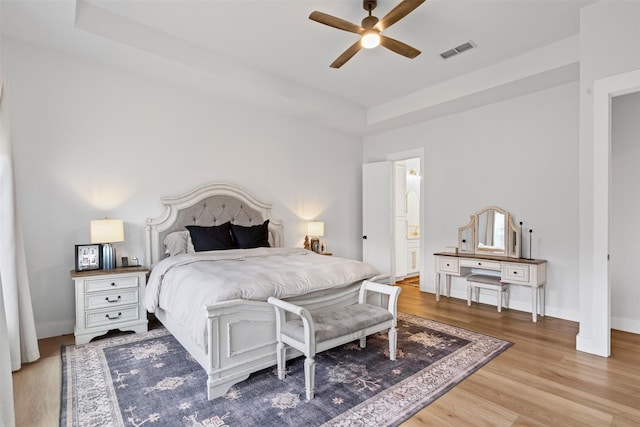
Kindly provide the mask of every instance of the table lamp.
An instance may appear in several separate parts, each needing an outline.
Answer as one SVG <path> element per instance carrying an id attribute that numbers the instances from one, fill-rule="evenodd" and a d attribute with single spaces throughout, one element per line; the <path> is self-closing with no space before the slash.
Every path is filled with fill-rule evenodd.
<path id="1" fill-rule="evenodd" d="M 91 243 L 102 243 L 102 253 L 103 269 L 108 270 L 112 269 L 116 267 L 116 252 L 113 243 L 124 241 L 124 235 L 123 220 L 113 220 L 106 218 L 102 220 L 91 220 L 90 225 Z"/>
<path id="2" fill-rule="evenodd" d="M 316 221 L 312 221 L 307 223 L 307 234 L 310 239 L 311 250 L 315 252 L 320 252 L 320 242 L 318 237 L 324 235 L 324 222 Z"/>

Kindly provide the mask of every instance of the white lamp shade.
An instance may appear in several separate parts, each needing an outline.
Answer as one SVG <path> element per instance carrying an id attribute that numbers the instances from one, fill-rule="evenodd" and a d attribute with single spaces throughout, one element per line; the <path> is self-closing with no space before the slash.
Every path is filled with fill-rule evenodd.
<path id="1" fill-rule="evenodd" d="M 124 241 L 124 229 L 122 220 L 102 219 L 104 220 L 92 220 L 90 223 L 90 235 L 92 243 L 111 243 Z"/>
<path id="2" fill-rule="evenodd" d="M 307 234 L 310 236 L 324 236 L 324 222 L 314 221 L 307 223 Z"/>

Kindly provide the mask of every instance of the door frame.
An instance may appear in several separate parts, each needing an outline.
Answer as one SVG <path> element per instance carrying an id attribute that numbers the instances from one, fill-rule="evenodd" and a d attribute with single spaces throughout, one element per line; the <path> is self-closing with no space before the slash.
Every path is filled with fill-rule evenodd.
<path id="1" fill-rule="evenodd" d="M 419 260 L 420 290 L 426 290 L 424 269 L 425 251 L 424 227 L 425 221 L 425 213 L 426 209 L 424 208 L 425 194 L 425 186 L 424 172 L 425 170 L 424 147 L 404 151 L 387 154 L 386 159 L 393 162 L 416 158 L 420 158 L 420 169 L 422 178 L 420 185 L 420 202 L 419 225 L 420 229 L 419 250 L 420 255 Z M 392 198 L 392 204 L 394 199 Z"/>
<path id="2" fill-rule="evenodd" d="M 611 289 L 609 263 L 610 231 L 610 207 L 611 158 L 612 98 L 640 91 L 640 69 L 625 73 L 597 80 L 594 83 L 593 95 L 594 99 L 593 120 L 593 224 L 592 248 L 593 260 L 591 274 L 593 279 L 591 293 L 580 298 L 580 333 L 577 338 L 576 346 L 579 350 L 603 356 L 610 356 L 611 340 L 610 336 L 611 322 Z M 590 292 L 583 282 L 581 292 Z"/>

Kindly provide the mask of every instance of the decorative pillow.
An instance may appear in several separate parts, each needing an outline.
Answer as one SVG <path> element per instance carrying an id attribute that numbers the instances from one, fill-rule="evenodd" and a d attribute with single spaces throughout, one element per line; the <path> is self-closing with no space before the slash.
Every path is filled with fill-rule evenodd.
<path id="1" fill-rule="evenodd" d="M 187 253 L 194 252 L 194 248 L 189 235 L 189 232 L 185 230 L 186 231 L 181 231 L 169 233 L 165 238 L 163 242 L 165 246 L 165 253 L 171 256 L 175 256 L 182 253 Z"/>
<path id="2" fill-rule="evenodd" d="M 237 248 L 233 241 L 231 233 L 230 222 L 228 222 L 221 225 L 208 227 L 202 226 L 186 226 L 191 237 L 196 252 L 214 250 L 224 250 Z"/>
<path id="3" fill-rule="evenodd" d="M 231 224 L 231 232 L 238 248 L 243 249 L 247 249 L 261 247 L 270 247 L 269 240 L 268 241 L 269 235 L 268 228 L 269 220 L 267 220 L 261 225 L 252 226 L 248 227 Z"/>

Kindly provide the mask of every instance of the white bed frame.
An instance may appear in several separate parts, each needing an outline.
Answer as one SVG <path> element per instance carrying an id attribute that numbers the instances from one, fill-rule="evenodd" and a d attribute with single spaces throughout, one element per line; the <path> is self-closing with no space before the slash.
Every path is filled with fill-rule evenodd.
<path id="1" fill-rule="evenodd" d="M 203 313 L 207 318 L 207 352 L 203 351 L 192 339 L 188 330 L 160 308 L 154 314 L 208 373 L 207 387 L 209 400 L 222 396 L 235 384 L 246 379 L 252 373 L 276 364 L 276 334 L 275 313 L 273 307 L 266 302 L 243 300 L 233 300 L 209 305 Z M 166 210 L 164 215 L 157 219 L 148 219 L 145 229 L 146 258 L 153 268 L 164 256 L 164 237 L 171 232 L 184 230 L 185 225 L 215 225 L 230 221 L 235 224 L 247 226 L 261 224 L 269 218 L 269 233 L 272 246 L 280 247 L 284 245 L 282 222 L 271 219 L 271 205 L 260 201 L 238 186 L 227 184 L 210 184 L 198 188 L 182 196 L 161 198 Z M 333 307 L 337 308 L 358 302 L 359 282 L 334 290 L 328 290 L 288 299 L 295 304 L 305 306 L 312 312 Z M 381 282 L 387 279 L 386 275 L 368 279 Z M 291 351 L 287 358 L 298 356 L 302 353 Z M 372 301 L 382 306 L 384 301 Z"/>

